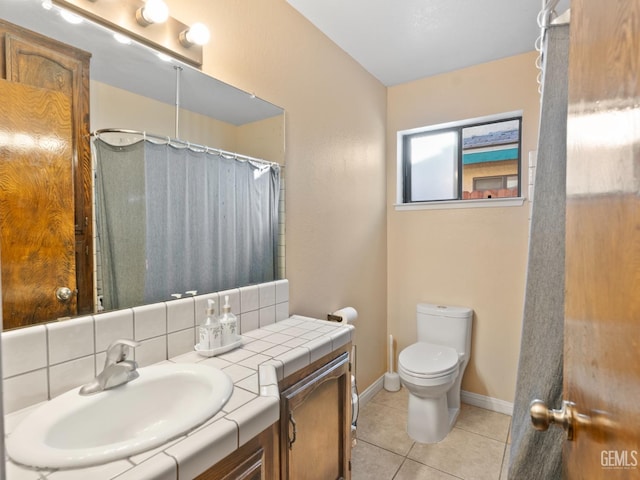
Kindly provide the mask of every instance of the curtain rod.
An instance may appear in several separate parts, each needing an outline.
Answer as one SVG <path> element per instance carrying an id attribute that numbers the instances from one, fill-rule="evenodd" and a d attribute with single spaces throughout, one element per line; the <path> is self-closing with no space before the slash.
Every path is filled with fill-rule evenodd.
<path id="1" fill-rule="evenodd" d="M 194 151 L 202 150 L 206 153 L 214 153 L 224 157 L 259 163 L 271 166 L 277 166 L 284 169 L 284 165 L 278 163 L 223 150 L 218 148 L 214 148 L 178 139 L 173 139 L 168 136 L 163 136 L 142 131 L 114 128 L 105 128 L 96 130 L 90 133 L 90 136 L 99 138 L 102 134 L 109 133 L 120 133 L 130 135 L 138 135 L 143 137 L 143 140 L 149 138 L 163 142 L 168 145 L 173 145 L 178 144 Z"/>

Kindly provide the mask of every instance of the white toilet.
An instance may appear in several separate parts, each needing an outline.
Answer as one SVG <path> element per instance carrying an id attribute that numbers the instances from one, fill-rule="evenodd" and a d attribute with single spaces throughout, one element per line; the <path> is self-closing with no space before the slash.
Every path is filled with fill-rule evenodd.
<path id="1" fill-rule="evenodd" d="M 417 305 L 417 326 L 418 342 L 403 349 L 398 358 L 398 371 L 402 384 L 409 390 L 408 422 L 407 431 L 410 437 L 421 443 L 434 443 L 443 440 L 451 430 L 457 418 L 460 407 L 460 389 L 462 377 L 470 356 L 472 316 L 473 312 L 470 308 L 435 305 L 423 303 Z"/>

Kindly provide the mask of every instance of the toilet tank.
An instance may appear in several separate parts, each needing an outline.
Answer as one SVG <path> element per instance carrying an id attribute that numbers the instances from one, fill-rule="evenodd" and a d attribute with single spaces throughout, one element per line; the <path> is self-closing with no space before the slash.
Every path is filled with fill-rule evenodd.
<path id="1" fill-rule="evenodd" d="M 453 347 L 460 354 L 464 355 L 466 361 L 468 361 L 470 353 L 471 337 L 471 331 L 473 310 L 466 307 L 448 306 L 425 303 L 421 303 L 417 305 L 417 331 L 418 341 Z"/>

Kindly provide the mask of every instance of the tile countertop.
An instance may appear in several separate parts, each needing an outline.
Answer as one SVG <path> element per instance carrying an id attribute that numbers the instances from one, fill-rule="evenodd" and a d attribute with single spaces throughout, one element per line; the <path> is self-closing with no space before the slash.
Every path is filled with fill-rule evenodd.
<path id="1" fill-rule="evenodd" d="M 280 411 L 278 381 L 317 360 L 351 341 L 354 326 L 294 315 L 287 319 L 243 334 L 243 345 L 234 350 L 212 358 L 201 357 L 195 351 L 171 358 L 169 362 L 199 363 L 219 368 L 230 376 L 234 384 L 233 395 L 221 411 L 202 425 L 155 449 L 124 459 L 94 467 L 71 470 L 32 470 L 7 461 L 7 480 L 31 480 L 40 479 L 63 480 L 107 479 L 130 480 L 177 480 L 177 465 L 180 465 L 180 480 L 194 477 L 221 460 L 278 420 Z M 18 423 L 41 404 L 37 404 L 5 416 L 5 434 L 9 435 Z"/>

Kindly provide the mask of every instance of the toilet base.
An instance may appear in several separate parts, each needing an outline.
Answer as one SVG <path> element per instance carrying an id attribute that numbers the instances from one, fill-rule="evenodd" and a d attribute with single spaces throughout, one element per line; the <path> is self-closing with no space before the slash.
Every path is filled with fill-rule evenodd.
<path id="1" fill-rule="evenodd" d="M 410 393 L 409 398 L 408 413 L 407 432 L 410 437 L 417 442 L 427 444 L 440 442 L 448 435 L 456 421 L 459 413 L 459 408 L 447 408 L 447 394 L 434 398 L 420 398 Z"/>

